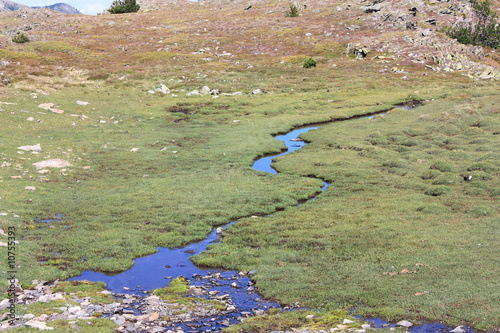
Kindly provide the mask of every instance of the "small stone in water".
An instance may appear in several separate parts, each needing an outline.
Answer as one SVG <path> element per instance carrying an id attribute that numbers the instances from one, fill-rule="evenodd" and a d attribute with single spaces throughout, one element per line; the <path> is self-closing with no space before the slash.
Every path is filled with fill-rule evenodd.
<path id="1" fill-rule="evenodd" d="M 402 320 L 395 324 L 398 326 L 400 326 L 408 328 L 414 325 L 410 322 L 406 320 Z"/>

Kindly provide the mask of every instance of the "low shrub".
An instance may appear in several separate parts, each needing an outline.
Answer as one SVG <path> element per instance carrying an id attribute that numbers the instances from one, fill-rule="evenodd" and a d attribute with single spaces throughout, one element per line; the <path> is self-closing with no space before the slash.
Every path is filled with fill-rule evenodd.
<path id="1" fill-rule="evenodd" d="M 18 32 L 12 39 L 13 42 L 16 43 L 26 43 L 30 42 L 30 40 L 28 36 L 24 33 L 22 32 Z"/>
<path id="2" fill-rule="evenodd" d="M 309 57 L 305 59 L 303 63 L 303 68 L 309 68 L 316 67 L 317 63 L 312 57 Z"/>
<path id="3" fill-rule="evenodd" d="M 297 17 L 299 16 L 299 12 L 297 6 L 295 4 L 291 4 L 290 6 L 290 10 L 286 13 L 286 17 Z"/>
<path id="4" fill-rule="evenodd" d="M 500 27 L 497 21 L 497 14 L 490 6 L 490 2 L 487 0 L 480 2 L 476 0 L 469 0 L 474 10 L 473 16 L 467 21 L 457 22 L 454 26 L 446 28 L 445 31 L 447 35 L 463 44 L 467 44 L 485 46 L 498 49 L 500 46 Z"/>
<path id="5" fill-rule="evenodd" d="M 112 14 L 116 14 L 127 13 L 138 12 L 140 8 L 140 5 L 136 4 L 136 0 L 114 0 L 112 6 L 107 10 Z"/>

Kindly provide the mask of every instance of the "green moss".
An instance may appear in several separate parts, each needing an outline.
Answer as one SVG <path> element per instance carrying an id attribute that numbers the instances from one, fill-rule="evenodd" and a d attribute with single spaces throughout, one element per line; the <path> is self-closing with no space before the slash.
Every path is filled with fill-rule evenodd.
<path id="1" fill-rule="evenodd" d="M 166 287 L 153 290 L 152 293 L 157 296 L 159 296 L 165 299 L 169 299 L 173 296 L 175 297 L 186 296 L 189 289 L 189 284 L 187 280 L 183 277 L 178 277 L 171 281 Z"/>

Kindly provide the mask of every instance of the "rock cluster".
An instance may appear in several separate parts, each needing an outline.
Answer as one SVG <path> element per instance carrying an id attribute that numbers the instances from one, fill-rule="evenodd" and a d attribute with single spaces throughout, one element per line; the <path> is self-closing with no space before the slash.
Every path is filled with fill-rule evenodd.
<path id="1" fill-rule="evenodd" d="M 117 300 L 108 304 L 94 301 L 92 297 L 73 293 L 58 292 L 56 288 L 60 282 L 56 282 L 51 285 L 44 281 L 33 281 L 36 286 L 28 290 L 24 290 L 18 285 L 15 302 L 17 307 L 40 302 L 45 303 L 53 301 L 65 301 L 64 305 L 57 304 L 50 313 L 35 315 L 29 313 L 16 317 L 14 326 L 10 325 L 7 312 L 0 317 L 0 330 L 6 330 L 11 328 L 28 326 L 42 330 L 52 330 L 51 322 L 58 320 L 67 320 L 77 326 L 80 320 L 84 321 L 102 317 L 113 321 L 117 326 L 116 331 L 121 332 L 164 332 L 175 328 L 175 332 L 180 333 L 184 329 L 207 330 L 211 331 L 213 327 L 226 327 L 239 321 L 246 317 L 265 314 L 263 309 L 255 309 L 251 311 L 243 311 L 236 308 L 230 295 L 226 293 L 211 290 L 206 286 L 222 279 L 220 273 L 207 276 L 193 276 L 197 281 L 203 280 L 202 286 L 189 286 L 188 297 L 182 297 L 168 301 L 144 291 L 142 295 L 119 293 L 113 293 L 104 289 L 101 293 L 113 296 Z M 6 299 L 0 302 L 0 311 L 8 308 L 12 300 Z M 234 288 L 241 288 L 238 281 L 230 285 Z M 253 287 L 249 287 L 253 293 Z"/>

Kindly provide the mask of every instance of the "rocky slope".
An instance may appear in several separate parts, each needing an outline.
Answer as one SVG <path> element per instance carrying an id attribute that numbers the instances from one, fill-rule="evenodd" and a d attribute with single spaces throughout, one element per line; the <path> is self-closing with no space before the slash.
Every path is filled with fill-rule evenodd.
<path id="1" fill-rule="evenodd" d="M 0 12 L 5 11 L 13 11 L 18 10 L 22 8 L 28 8 L 28 6 L 23 5 L 7 0 L 0 0 Z"/>
<path id="2" fill-rule="evenodd" d="M 77 9 L 67 4 L 63 3 L 57 3 L 49 6 L 39 7 L 31 7 L 16 3 L 12 1 L 6 0 L 0 0 L 0 12 L 16 11 L 20 9 L 35 8 L 47 8 L 63 14 L 81 14 Z"/>

